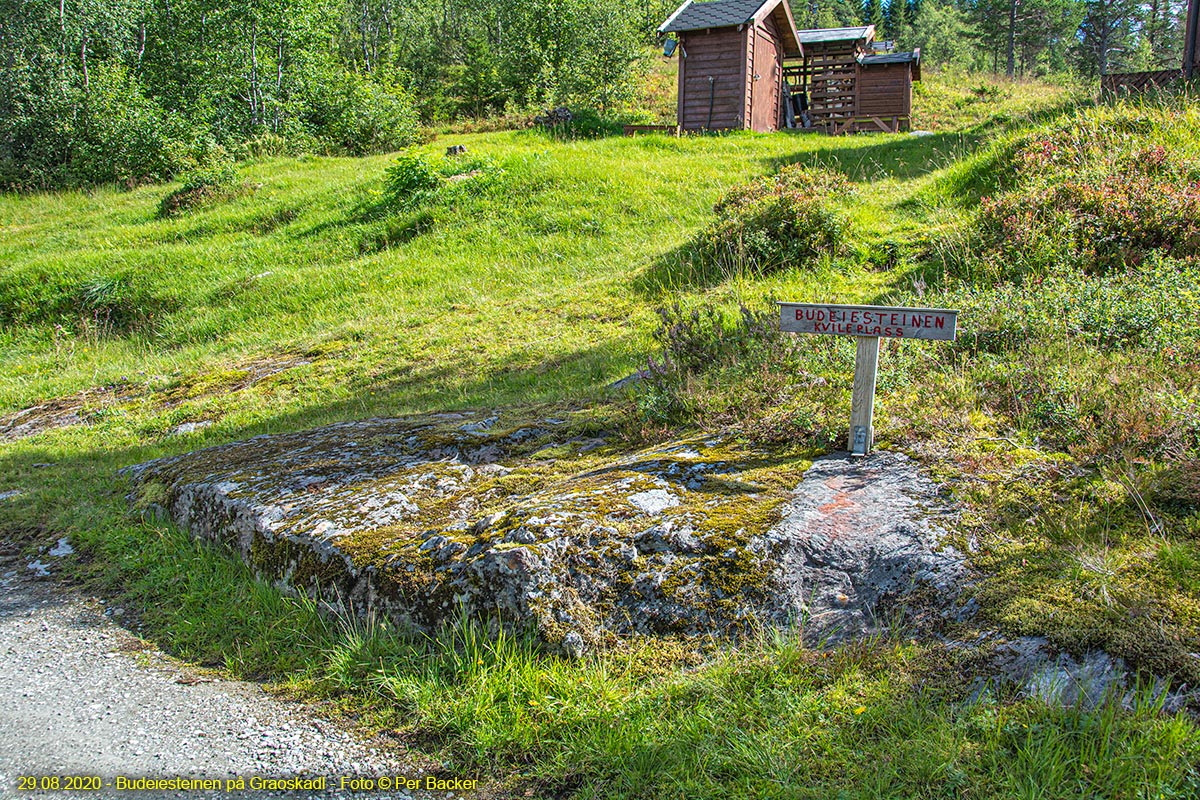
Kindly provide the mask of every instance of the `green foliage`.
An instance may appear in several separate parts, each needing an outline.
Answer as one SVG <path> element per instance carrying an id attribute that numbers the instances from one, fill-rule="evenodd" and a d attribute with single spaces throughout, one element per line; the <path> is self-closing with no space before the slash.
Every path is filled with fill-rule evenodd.
<path id="1" fill-rule="evenodd" d="M 557 120 L 552 112 L 535 120 L 544 120 L 540 127 L 555 138 L 563 140 L 597 138 L 621 133 L 623 123 L 614 118 L 601 116 L 596 110 L 588 108 L 569 109 L 569 118 Z"/>
<path id="2" fill-rule="evenodd" d="M 138 81 L 120 64 L 101 62 L 91 69 L 87 91 L 70 90 L 56 98 L 32 100 L 19 114 L 0 123 L 0 131 L 7 140 L 7 146 L 0 146 L 0 185 L 18 188 L 39 188 L 56 185 L 79 186 L 115 182 L 130 187 L 143 183 L 170 179 L 175 173 L 207 162 L 216 150 L 210 140 L 198 134 L 181 116 L 165 111 L 157 102 L 147 96 Z"/>
<path id="3" fill-rule="evenodd" d="M 776 308 L 752 309 L 742 304 L 732 316 L 714 304 L 703 304 L 687 309 L 678 303 L 657 310 L 660 323 L 653 335 L 660 355 L 650 357 L 639 375 L 635 398 L 642 423 L 650 429 L 691 424 L 737 429 L 757 442 L 811 443 L 821 447 L 831 443 L 824 412 L 816 410 L 829 398 L 821 391 L 810 393 L 802 407 L 779 408 L 796 376 L 808 374 L 796 340 L 780 332 Z"/>
<path id="4" fill-rule="evenodd" d="M 82 282 L 62 297 L 58 305 L 58 315 L 84 332 L 103 335 L 114 334 L 145 333 L 152 331 L 158 317 L 179 307 L 176 299 L 157 295 L 125 277 L 99 277 Z"/>
<path id="5" fill-rule="evenodd" d="M 1200 338 L 1200 320 L 1177 311 L 1188 306 L 1200 292 L 1200 264 L 1155 257 L 1136 270 L 1118 271 L 1100 276 L 1081 275 L 1077 269 L 1058 269 L 1025 284 L 1003 283 L 985 291 L 960 287 L 947 294 L 946 300 L 963 311 L 969 323 L 955 346 L 992 353 L 1010 352 L 1047 331 L 1055 331 L 1103 349 L 1145 348 L 1163 351 L 1178 343 Z"/>
<path id="6" fill-rule="evenodd" d="M 415 143 L 420 138 L 420 125 L 411 94 L 398 85 L 377 82 L 350 72 L 326 72 L 310 86 L 307 108 L 300 117 L 313 136 L 336 152 L 360 155 L 398 150 Z"/>
<path id="7" fill-rule="evenodd" d="M 981 627 L 1045 636 L 1078 656 L 1100 647 L 1121 656 L 1145 678 L 1189 679 L 1200 639 L 1200 512 L 1196 478 L 1200 429 L 1195 260 L 1150 252 L 1138 264 L 1089 272 L 1060 266 L 1015 281 L 939 260 L 929 245 L 955 229 L 975 231 L 977 197 L 1020 189 L 1012 140 L 976 154 L 1032 111 L 1058 115 L 1061 87 L 973 79 L 959 87 L 927 74 L 917 114 L 939 102 L 939 133 L 927 137 L 653 136 L 556 142 L 526 131 L 453 137 L 471 156 L 429 160 L 441 183 L 416 207 L 390 214 L 381 177 L 393 158 L 280 157 L 238 169 L 260 192 L 159 220 L 160 188 L 0 196 L 0 397 L 6 413 L 87 398 L 86 424 L 51 430 L 0 448 L 0 490 L 21 489 L 0 514 L 0 534 L 32 549 L 67 534 L 86 560 L 78 567 L 144 622 L 144 636 L 179 655 L 338 699 L 421 754 L 542 796 L 667 797 L 874 797 L 1076 795 L 1193 797 L 1200 780 L 1196 721 L 1161 713 L 1150 689 L 1094 710 L 1054 709 L 1001 688 L 975 695 L 966 684 L 979 667 L 938 646 L 882 640 L 822 653 L 783 633 L 729 647 L 634 639 L 571 662 L 525 639 L 462 623 L 421 638 L 363 620 L 329 623 L 311 603 L 283 596 L 225 553 L 196 545 L 183 532 L 134 520 L 113 476 L 121 466 L 265 433 L 395 413 L 549 403 L 539 417 L 594 414 L 593 431 L 633 418 L 654 435 L 668 425 L 746 439 L 775 456 L 787 446 L 841 447 L 848 410 L 854 345 L 838 338 L 781 335 L 760 298 L 962 307 L 958 343 L 884 342 L 875 419 L 878 446 L 913 453 L 952 492 L 963 513 L 953 524 L 976 570 Z M 839 169 L 864 187 L 847 208 L 843 248 L 813 269 L 650 275 L 714 222 L 713 205 L 733 187 L 791 161 Z M 1117 107 L 1071 121 L 1078 145 L 1130 156 L 1160 145 L 1182 165 L 1196 161 L 1195 111 L 1126 113 Z M 664 375 L 646 375 L 629 405 L 603 387 L 646 362 L 650 350 Z M 1050 171 L 1089 182 L 1108 157 L 1089 154 Z M 215 421 L 187 437 L 166 434 L 182 421 Z M 875 258 L 888 242 L 904 243 L 902 258 Z M 947 620 L 947 638 L 975 636 Z M 297 365 L 274 372 L 284 353 Z"/>
<path id="8" fill-rule="evenodd" d="M 753 181 L 733 188 L 714 206 L 716 218 L 695 243 L 695 257 L 731 275 L 745 271 L 766 273 L 792 266 L 811 266 L 815 259 L 836 254 L 844 243 L 848 222 L 840 204 L 852 195 L 851 185 L 844 175 L 835 171 L 792 165 L 782 169 L 771 179 Z"/>
<path id="9" fill-rule="evenodd" d="M 430 156 L 416 152 L 400 155 L 394 164 L 385 171 L 385 192 L 391 201 L 401 206 L 418 203 L 442 185 L 442 177 L 439 169 Z"/>
<path id="10" fill-rule="evenodd" d="M 427 153 L 414 151 L 403 154 L 385 171 L 384 194 L 390 204 L 399 209 L 413 208 L 440 196 L 445 197 L 476 193 L 496 184 L 504 176 L 504 171 L 494 159 L 474 156 L 462 156 L 437 158 Z"/>
<path id="11" fill-rule="evenodd" d="M 159 217 L 169 217 L 237 193 L 242 187 L 237 180 L 237 174 L 232 164 L 223 161 L 203 169 L 192 171 L 184 177 L 181 186 L 164 196 L 159 207 Z"/>
<path id="12" fill-rule="evenodd" d="M 1025 134 L 1002 146 L 989 167 L 997 173 L 989 182 L 1003 191 L 984 199 L 958 259 L 957 268 L 996 280 L 1042 275 L 1059 268 L 1077 268 L 1092 274 L 1135 267 L 1156 256 L 1190 259 L 1200 256 L 1200 160 L 1195 141 L 1182 133 L 1197 120 L 1191 109 L 1152 109 L 1127 105 L 1120 107 L 1082 110 L 1039 132 Z M 1156 134 L 1152 137 L 1129 136 L 1139 131 Z"/>
<path id="13" fill-rule="evenodd" d="M 924 69 L 948 70 L 975 70 L 981 67 L 980 59 L 984 56 L 974 44 L 972 36 L 973 31 L 968 14 L 953 0 L 922 0 L 907 39 L 902 43 L 905 48 L 919 48 Z M 919 83 L 914 85 L 914 89 L 923 85 Z"/>

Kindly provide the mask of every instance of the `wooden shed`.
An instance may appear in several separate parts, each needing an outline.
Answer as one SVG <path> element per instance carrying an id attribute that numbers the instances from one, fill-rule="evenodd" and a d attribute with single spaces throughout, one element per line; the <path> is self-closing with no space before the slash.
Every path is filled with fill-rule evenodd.
<path id="1" fill-rule="evenodd" d="M 800 58 L 803 54 L 787 0 L 713 0 L 706 2 L 686 1 L 659 29 L 660 35 L 675 34 L 678 40 L 679 67 L 678 86 L 678 125 L 684 131 L 735 129 L 747 129 L 763 132 L 775 131 L 787 124 L 786 85 L 783 75 L 784 58 Z"/>
<path id="2" fill-rule="evenodd" d="M 910 129 L 912 109 L 912 85 L 914 80 L 920 80 L 920 49 L 909 52 L 859 56 L 856 78 L 854 116 L 849 130 L 879 130 L 887 132 L 896 132 Z"/>
<path id="3" fill-rule="evenodd" d="M 912 110 L 912 82 L 920 79 L 920 50 L 903 53 L 878 52 L 874 41 L 875 27 L 869 25 L 849 28 L 803 30 L 797 33 L 803 49 L 803 58 L 785 65 L 785 74 L 800 127 L 810 127 L 836 134 L 860 131 L 879 131 L 896 132 L 909 129 Z"/>
<path id="4" fill-rule="evenodd" d="M 855 115 L 856 82 L 859 57 L 872 52 L 875 30 L 872 25 L 854 27 L 804 30 L 797 33 L 803 49 L 802 58 L 785 66 L 785 75 L 794 96 L 795 111 L 800 127 L 813 127 L 834 132 L 840 126 L 853 120 Z"/>

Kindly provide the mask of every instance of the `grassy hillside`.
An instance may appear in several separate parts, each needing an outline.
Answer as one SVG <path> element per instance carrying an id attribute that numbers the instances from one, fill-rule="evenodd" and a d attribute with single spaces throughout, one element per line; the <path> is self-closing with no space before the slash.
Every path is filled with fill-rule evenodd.
<path id="1" fill-rule="evenodd" d="M 1193 310 L 1200 291 L 1195 204 L 1200 158 L 1196 108 L 1176 103 L 1093 108 L 1054 86 L 966 82 L 928 80 L 917 94 L 919 136 L 733 135 L 556 141 L 534 131 L 447 135 L 423 149 L 436 164 L 449 144 L 468 147 L 460 178 L 424 196 L 389 197 L 384 173 L 395 157 L 275 159 L 239 167 L 240 192 L 169 218 L 158 213 L 169 186 L 0 198 L 0 431 L 41 431 L 0 445 L 0 507 L 0 536 L 27 552 L 68 533 L 84 556 L 78 574 L 137 609 L 146 633 L 184 656 L 334 699 L 455 771 L 491 779 L 500 797 L 1189 797 L 1200 789 L 1200 728 L 1190 716 L 1161 714 L 1153 681 L 1200 682 L 1198 330 Z M 1056 710 L 1005 691 L 977 693 L 969 659 L 939 644 L 884 638 L 830 654 L 806 650 L 787 634 L 732 645 L 638 642 L 573 663 L 519 639 L 488 640 L 468 624 L 423 641 L 357 620 L 325 621 L 310 604 L 283 597 L 228 559 L 129 514 L 115 469 L 161 455 L 336 420 L 464 408 L 545 405 L 634 445 L 673 432 L 715 428 L 767 447 L 837 447 L 848 412 L 853 343 L 814 337 L 797 347 L 759 347 L 737 306 L 758 312 L 773 299 L 962 307 L 963 336 L 953 345 L 886 344 L 881 361 L 877 441 L 919 455 L 965 507 L 959 542 L 979 570 L 980 619 L 949 634 L 1043 635 L 1071 653 L 1102 647 L 1139 670 L 1146 688 L 1095 710 Z M 749 255 L 773 202 L 769 188 L 719 222 L 713 206 L 735 187 L 794 164 L 845 177 L 802 198 L 837 234 L 807 255 L 766 269 Z M 649 376 L 634 396 L 604 389 L 648 362 L 672 365 Z M 668 321 L 687 337 L 658 334 L 661 307 Z M 708 243 L 738 241 L 715 257 Z"/>

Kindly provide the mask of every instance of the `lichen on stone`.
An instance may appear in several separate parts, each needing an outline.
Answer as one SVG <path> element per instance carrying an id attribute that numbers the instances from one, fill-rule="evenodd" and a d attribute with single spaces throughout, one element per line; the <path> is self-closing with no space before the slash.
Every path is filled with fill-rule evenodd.
<path id="1" fill-rule="evenodd" d="M 508 412 L 458 413 L 341 423 L 305 432 L 265 436 L 131 467 L 131 502 L 144 509 L 152 503 L 195 536 L 222 542 L 240 554 L 261 576 L 287 589 L 382 613 L 427 631 L 462 613 L 511 627 L 534 628 L 547 642 L 577 653 L 619 634 L 739 634 L 767 625 L 787 625 L 828 615 L 826 590 L 812 595 L 812 582 L 827 574 L 801 562 L 811 556 L 810 534 L 796 527 L 797 491 L 805 486 L 813 453 L 760 453 L 727 440 L 683 440 L 641 449 L 618 448 L 595 430 L 582 439 L 558 421 L 530 419 Z M 918 522 L 912 530 L 913 569 L 922 569 L 934 536 Z M 851 620 L 854 635 L 870 627 L 873 611 L 864 605 Z"/>

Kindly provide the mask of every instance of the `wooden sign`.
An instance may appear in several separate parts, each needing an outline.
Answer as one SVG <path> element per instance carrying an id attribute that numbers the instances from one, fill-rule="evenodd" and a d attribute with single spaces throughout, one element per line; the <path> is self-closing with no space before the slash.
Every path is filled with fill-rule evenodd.
<path id="1" fill-rule="evenodd" d="M 857 347 L 848 448 L 852 455 L 863 456 L 869 454 L 873 441 L 873 410 L 880 338 L 939 340 L 952 341 L 956 335 L 958 310 L 943 309 L 815 304 L 780 303 L 781 331 L 798 333 L 852 336 L 857 337 Z"/>
<path id="2" fill-rule="evenodd" d="M 781 328 L 784 332 L 938 340 L 955 340 L 958 311 L 954 310 L 894 307 L 780 303 L 781 311 Z"/>

